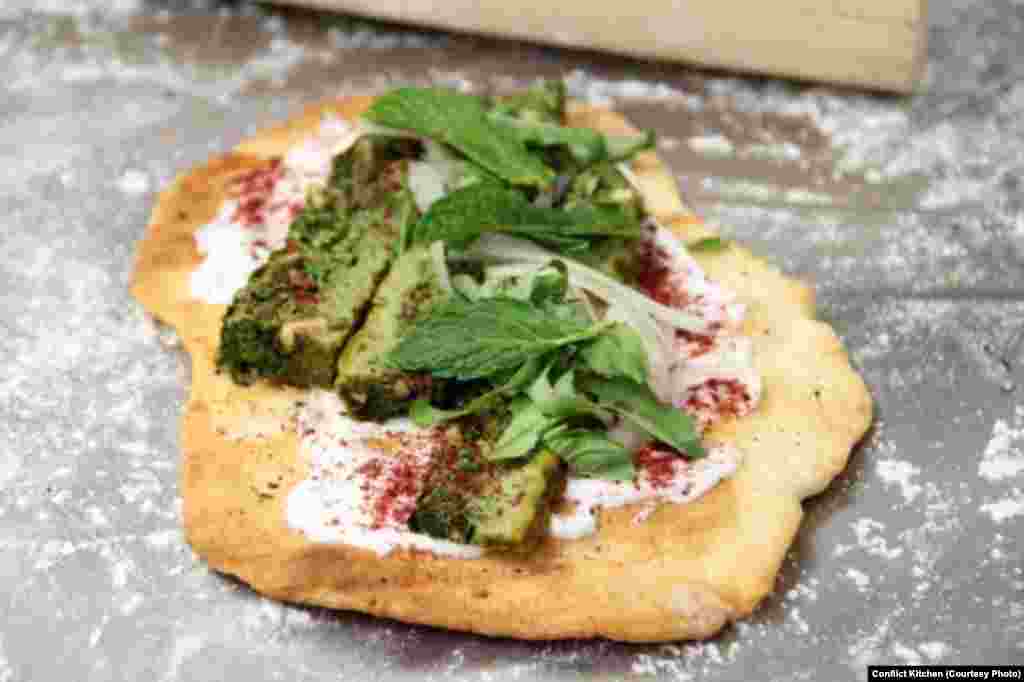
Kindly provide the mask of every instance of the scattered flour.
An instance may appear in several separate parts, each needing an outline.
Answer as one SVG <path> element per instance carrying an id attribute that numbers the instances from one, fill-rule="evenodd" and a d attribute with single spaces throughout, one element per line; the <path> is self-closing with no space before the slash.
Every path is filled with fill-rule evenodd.
<path id="1" fill-rule="evenodd" d="M 894 642 L 891 647 L 891 653 L 903 663 L 909 665 L 921 665 L 922 661 L 921 655 L 915 650 L 899 642 Z"/>
<path id="2" fill-rule="evenodd" d="M 629 79 L 621 80 L 611 80 L 600 78 L 581 69 L 575 69 L 565 79 L 567 90 L 570 95 L 593 104 L 604 105 L 614 105 L 617 99 L 652 100 L 665 100 L 670 99 L 683 102 L 692 108 L 701 108 L 702 98 L 687 94 L 665 83 Z"/>
<path id="3" fill-rule="evenodd" d="M 845 577 L 853 582 L 861 593 L 866 592 L 871 582 L 870 577 L 861 571 L 854 568 L 848 568 L 845 573 Z"/>
<path id="4" fill-rule="evenodd" d="M 810 602 L 814 602 L 818 600 L 819 596 L 818 586 L 820 581 L 816 578 L 812 578 L 805 582 L 799 582 L 792 588 L 786 592 L 785 597 L 787 601 L 805 600 Z"/>
<path id="5" fill-rule="evenodd" d="M 1015 409 L 1011 424 L 1001 418 L 995 422 L 990 439 L 985 448 L 978 470 L 979 476 L 992 482 L 1014 477 L 1024 471 L 1024 405 L 1018 405 Z"/>
<path id="6" fill-rule="evenodd" d="M 206 641 L 204 637 L 196 633 L 189 633 L 180 636 L 175 642 L 169 656 L 167 672 L 162 679 L 166 682 L 178 679 L 178 673 L 183 663 L 200 651 L 206 645 Z"/>
<path id="7" fill-rule="evenodd" d="M 142 171 L 135 169 L 128 169 L 120 178 L 117 183 L 119 190 L 124 193 L 129 195 L 142 194 L 148 191 L 150 187 L 150 179 L 148 174 Z"/>
<path id="8" fill-rule="evenodd" d="M 735 151 L 735 147 L 729 139 L 719 134 L 714 135 L 706 135 L 690 137 L 687 141 L 687 145 L 695 152 L 703 155 L 727 157 L 732 155 Z"/>
<path id="9" fill-rule="evenodd" d="M 902 547 L 889 547 L 886 538 L 879 534 L 885 531 L 886 525 L 871 518 L 862 518 L 850 524 L 857 539 L 857 547 L 870 555 L 886 559 L 894 559 L 903 555 L 904 551 Z M 843 556 L 852 550 L 855 546 L 837 544 L 833 552 L 833 556 Z"/>
<path id="10" fill-rule="evenodd" d="M 107 527 L 111 524 L 103 509 L 97 506 L 91 506 L 85 509 L 85 513 L 86 518 L 94 527 Z"/>
<path id="11" fill-rule="evenodd" d="M 126 586 L 128 581 L 129 576 L 135 568 L 135 563 L 131 558 L 125 557 L 117 561 L 113 562 L 110 566 L 112 584 L 116 588 L 122 588 Z"/>
<path id="12" fill-rule="evenodd" d="M 994 522 L 1001 523 L 1006 520 L 1019 516 L 1024 516 L 1024 492 L 1017 488 L 1013 488 L 1011 497 L 1007 497 L 993 502 L 989 502 L 981 505 L 980 510 L 988 514 Z"/>
<path id="13" fill-rule="evenodd" d="M 31 12 L 46 15 L 84 17 L 96 13 L 102 13 L 108 15 L 126 15 L 138 12 L 141 6 L 141 0 L 5 0 L 0 9 L 0 18 L 18 18 L 18 14 Z"/>
<path id="14" fill-rule="evenodd" d="M 136 592 L 130 594 L 123 600 L 119 606 L 119 609 L 122 614 L 128 616 L 136 612 L 140 606 L 144 603 L 145 597 L 141 594 Z"/>
<path id="15" fill-rule="evenodd" d="M 10 662 L 5 653 L 3 640 L 0 638 L 0 682 L 13 682 L 14 678 L 14 674 L 10 666 Z"/>
<path id="16" fill-rule="evenodd" d="M 996 484 L 1006 481 L 1016 482 L 1019 476 L 1024 470 L 1024 406 L 1016 405 L 1011 420 L 997 419 L 993 426 L 990 438 L 983 452 L 978 467 L 978 476 L 991 483 Z M 1008 495 L 998 499 L 988 499 L 980 507 L 980 511 L 989 515 L 996 524 L 1020 516 L 1024 516 L 1024 495 L 1019 487 L 1012 487 Z"/>
<path id="17" fill-rule="evenodd" d="M 875 471 L 886 485 L 896 485 L 900 487 L 904 502 L 911 503 L 923 490 L 922 486 L 911 482 L 911 478 L 921 473 L 920 469 L 907 461 L 888 459 L 878 460 Z"/>
<path id="18" fill-rule="evenodd" d="M 688 682 L 695 679 L 694 675 L 685 669 L 684 661 L 680 659 L 653 656 L 648 654 L 639 654 L 634 659 L 631 670 L 633 674 L 638 675 L 652 676 L 665 675 L 678 682 Z"/>
<path id="19" fill-rule="evenodd" d="M 903 612 L 902 607 L 897 609 L 885 616 L 873 631 L 858 637 L 856 641 L 849 645 L 847 651 L 850 665 L 859 672 L 863 670 L 865 666 L 879 662 L 882 655 L 883 645 L 889 634 L 892 620 Z"/>
<path id="20" fill-rule="evenodd" d="M 3 455 L 0 459 L 0 490 L 10 481 L 13 480 L 20 470 L 23 463 L 23 458 L 18 453 L 12 440 L 9 440 L 10 436 L 10 430 L 5 428 L 3 433 L 0 437 L 0 442 L 3 446 Z"/>
<path id="21" fill-rule="evenodd" d="M 145 537 L 145 541 L 150 547 L 157 548 L 166 548 L 171 546 L 176 543 L 180 543 L 183 540 L 181 531 L 177 528 L 160 531 L 156 531 L 149 534 Z"/>
<path id="22" fill-rule="evenodd" d="M 810 627 L 804 618 L 802 617 L 800 608 L 794 607 L 789 609 L 788 619 L 794 624 L 797 632 L 802 635 L 807 635 L 810 631 Z"/>
<path id="23" fill-rule="evenodd" d="M 800 159 L 803 154 L 801 147 L 791 143 L 788 142 L 779 144 L 758 144 L 748 146 L 745 150 L 746 155 L 753 158 L 777 160 L 794 161 Z"/>
<path id="24" fill-rule="evenodd" d="M 944 642 L 936 641 L 930 641 L 918 645 L 918 650 L 931 662 L 935 662 L 949 656 L 952 652 L 952 647 Z"/>

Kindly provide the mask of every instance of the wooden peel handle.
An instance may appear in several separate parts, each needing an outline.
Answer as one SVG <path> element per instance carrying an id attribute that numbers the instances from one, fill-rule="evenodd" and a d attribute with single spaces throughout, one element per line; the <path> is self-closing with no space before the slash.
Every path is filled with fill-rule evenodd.
<path id="1" fill-rule="evenodd" d="M 309 6 L 462 31 L 512 37 L 546 43 L 699 64 L 714 67 L 859 86 L 865 88 L 899 92 L 912 92 L 922 75 L 926 48 L 926 0 L 583 0 L 277 0 L 284 3 Z"/>

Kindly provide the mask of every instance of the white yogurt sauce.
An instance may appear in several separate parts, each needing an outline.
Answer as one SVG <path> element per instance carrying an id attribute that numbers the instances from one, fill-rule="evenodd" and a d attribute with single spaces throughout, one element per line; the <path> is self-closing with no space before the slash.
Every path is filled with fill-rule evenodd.
<path id="1" fill-rule="evenodd" d="M 671 272 L 669 279 L 673 286 L 685 295 L 686 302 L 676 306 L 699 317 L 708 323 L 724 326 L 733 330 L 741 323 L 745 312 L 744 304 L 737 302 L 734 295 L 708 279 L 699 264 L 692 256 L 677 236 L 664 227 L 656 226 L 649 238 L 653 247 L 663 253 L 666 257 L 664 262 Z"/>
<path id="2" fill-rule="evenodd" d="M 330 175 L 333 157 L 352 146 L 362 133 L 361 129 L 339 118 L 331 116 L 324 118 L 317 132 L 290 149 L 281 161 L 280 166 L 254 172 L 242 177 L 237 188 L 238 197 L 225 200 L 216 218 L 196 232 L 194 237 L 198 250 L 206 257 L 198 269 L 193 272 L 190 284 L 192 297 L 212 304 L 229 304 L 236 292 L 243 287 L 251 273 L 266 262 L 271 253 L 284 245 L 290 223 L 302 208 L 310 190 L 324 187 Z"/>
<path id="3" fill-rule="evenodd" d="M 759 374 L 754 365 L 752 339 L 739 333 L 745 314 L 745 305 L 735 299 L 734 295 L 708 279 L 699 264 L 671 232 L 659 226 L 647 237 L 653 260 L 667 271 L 663 279 L 662 296 L 670 299 L 666 304 L 685 310 L 712 324 L 713 331 L 706 335 L 679 333 L 669 328 L 663 328 L 664 336 L 670 340 L 666 399 L 693 416 L 702 430 L 726 415 L 742 416 L 752 411 L 759 402 L 762 388 Z"/>
<path id="4" fill-rule="evenodd" d="M 433 449 L 439 446 L 433 429 L 418 428 L 407 419 L 397 419 L 381 424 L 356 420 L 344 414 L 345 405 L 333 392 L 314 390 L 297 417 L 303 455 L 308 459 L 311 475 L 292 490 L 287 501 L 287 520 L 290 526 L 301 531 L 312 541 L 342 543 L 369 549 L 383 556 L 398 548 L 427 550 L 436 554 L 462 558 L 474 558 L 482 555 L 480 547 L 439 540 L 409 530 L 408 519 L 422 490 L 424 476 L 429 466 Z"/>
<path id="5" fill-rule="evenodd" d="M 635 481 L 622 482 L 585 478 L 570 477 L 563 500 L 573 507 L 571 511 L 552 515 L 549 528 L 551 535 L 564 539 L 576 539 L 595 533 L 597 526 L 597 510 L 651 500 L 660 500 L 680 504 L 696 500 L 714 487 L 719 481 L 732 475 L 740 463 L 739 451 L 731 446 L 718 445 L 711 448 L 705 458 L 693 461 L 684 460 L 673 453 L 664 453 L 663 466 L 668 470 L 664 477 L 652 476 L 649 469 L 640 465 Z M 641 523 L 650 512 L 650 508 L 637 515 L 634 520 Z"/>
<path id="6" fill-rule="evenodd" d="M 226 200 L 216 218 L 196 232 L 195 241 L 199 252 L 206 256 L 203 262 L 192 274 L 190 284 L 193 297 L 212 304 L 229 304 L 235 293 L 245 285 L 250 274 L 262 265 L 269 257 L 271 250 L 258 244 L 261 238 L 257 231 L 244 228 L 232 219 L 238 208 L 238 200 Z"/>

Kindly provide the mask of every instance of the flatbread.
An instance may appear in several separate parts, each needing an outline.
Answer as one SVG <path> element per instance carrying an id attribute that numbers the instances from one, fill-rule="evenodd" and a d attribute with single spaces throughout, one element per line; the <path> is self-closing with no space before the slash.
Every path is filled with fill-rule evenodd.
<path id="1" fill-rule="evenodd" d="M 466 560 L 401 549 L 386 556 L 352 546 L 313 543 L 287 525 L 285 510 L 289 490 L 306 476 L 307 464 L 299 456 L 297 435 L 286 427 L 298 391 L 259 383 L 244 388 L 215 372 L 215 354 L 224 305 L 209 305 L 190 297 L 190 274 L 202 261 L 192 234 L 215 217 L 233 176 L 260 167 L 315 130 L 327 111 L 352 120 L 373 100 L 360 96 L 312 106 L 291 121 L 259 133 L 230 152 L 184 174 L 161 194 L 140 247 L 130 290 L 149 312 L 177 329 L 192 360 L 192 384 L 183 419 L 181 484 L 186 539 L 212 569 L 238 577 L 265 595 L 282 600 L 364 612 L 408 622 L 524 639 L 605 638 L 639 642 L 710 637 L 731 621 L 748 615 L 769 592 L 802 518 L 801 500 L 822 491 L 846 464 L 850 451 L 870 426 L 873 405 L 863 381 L 850 366 L 842 344 L 828 325 L 814 320 L 814 292 L 736 244 L 722 251 L 694 253 L 707 273 L 749 306 L 744 329 L 753 339 L 764 391 L 759 407 L 749 416 L 715 425 L 708 436 L 737 445 L 745 455 L 738 473 L 695 502 L 683 505 L 662 504 L 643 522 L 635 523 L 636 505 L 602 511 L 598 534 L 574 541 L 549 538 L 529 557 L 495 556 Z M 633 162 L 650 211 L 687 241 L 713 233 L 685 212 L 670 171 L 650 152 Z M 613 133 L 635 132 L 621 116 L 605 110 L 573 103 L 569 121 Z"/>

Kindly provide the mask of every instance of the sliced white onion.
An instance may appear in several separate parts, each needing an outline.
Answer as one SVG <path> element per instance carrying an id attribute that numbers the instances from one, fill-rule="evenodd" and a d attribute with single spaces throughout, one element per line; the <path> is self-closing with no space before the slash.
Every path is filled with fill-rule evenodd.
<path id="1" fill-rule="evenodd" d="M 566 258 L 528 241 L 498 233 L 483 234 L 465 253 L 472 259 L 480 259 L 499 263 L 516 261 L 541 265 L 553 259 L 563 260 L 567 267 L 571 284 L 588 291 L 612 305 L 620 303 L 627 308 L 635 308 L 674 328 L 687 330 L 693 333 L 707 333 L 709 328 L 706 322 L 692 314 L 665 306 L 655 301 L 608 276 L 570 258 Z"/>
<path id="2" fill-rule="evenodd" d="M 611 304 L 605 315 L 605 319 L 621 323 L 634 330 L 642 339 L 647 357 L 649 385 L 661 402 L 671 402 L 675 395 L 673 372 L 671 337 L 666 336 L 664 326 L 645 312 L 619 304 Z"/>
<path id="3" fill-rule="evenodd" d="M 439 240 L 432 243 L 430 250 L 434 269 L 438 277 L 440 285 L 446 293 L 451 294 L 453 290 L 447 263 L 445 242 Z"/>
<path id="4" fill-rule="evenodd" d="M 437 164 L 424 162 L 410 162 L 408 176 L 408 185 L 420 213 L 425 213 L 433 203 L 444 196 L 446 192 L 447 175 Z"/>
<path id="5" fill-rule="evenodd" d="M 753 364 L 753 341 L 747 336 L 729 336 L 722 339 L 708 352 L 681 363 L 674 369 L 673 374 L 675 387 L 672 399 L 673 404 L 682 405 L 690 389 L 698 387 L 710 379 L 732 379 L 741 383 L 747 391 L 751 404 L 755 404 L 759 401 L 762 390 L 761 376 Z"/>

